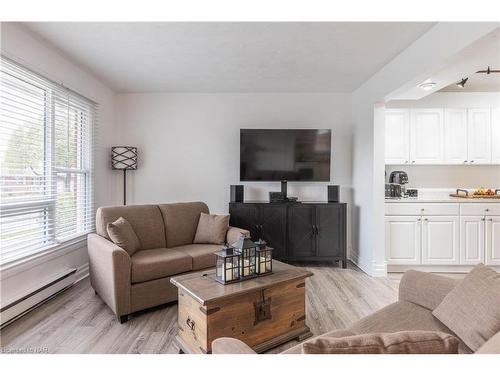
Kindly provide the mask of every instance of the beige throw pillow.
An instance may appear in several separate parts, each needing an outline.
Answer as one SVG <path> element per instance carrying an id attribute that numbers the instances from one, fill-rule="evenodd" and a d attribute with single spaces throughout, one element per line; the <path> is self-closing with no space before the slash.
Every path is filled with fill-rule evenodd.
<path id="1" fill-rule="evenodd" d="M 458 354 L 459 340 L 455 337 L 445 333 L 434 331 L 401 331 L 392 333 L 377 333 L 363 334 L 338 338 L 330 337 L 322 337 L 306 342 L 302 346 L 302 353 L 307 354 Z"/>
<path id="2" fill-rule="evenodd" d="M 193 243 L 198 244 L 224 244 L 229 226 L 229 219 L 230 215 L 213 215 L 202 213 L 201 212 L 194 241 Z"/>
<path id="3" fill-rule="evenodd" d="M 142 247 L 140 241 L 132 227 L 128 221 L 122 217 L 113 222 L 107 224 L 107 231 L 110 238 L 114 243 L 124 249 L 131 257 L 134 253 Z"/>
<path id="4" fill-rule="evenodd" d="M 478 350 L 482 345 L 500 330 L 500 275 L 492 269 L 481 264 L 479 264 L 446 296 L 433 312 L 434 316 L 458 336 L 468 347 L 474 351 Z"/>

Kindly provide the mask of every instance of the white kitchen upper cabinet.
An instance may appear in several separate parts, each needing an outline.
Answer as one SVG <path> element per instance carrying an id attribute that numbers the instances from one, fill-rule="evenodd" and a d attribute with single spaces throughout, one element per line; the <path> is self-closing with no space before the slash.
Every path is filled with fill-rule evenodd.
<path id="1" fill-rule="evenodd" d="M 444 122 L 443 109 L 412 109 L 410 113 L 410 164 L 440 164 L 444 163 Z"/>
<path id="2" fill-rule="evenodd" d="M 491 164 L 491 144 L 492 146 L 491 137 L 491 110 L 489 109 L 468 109 L 468 158 L 469 164 Z"/>
<path id="3" fill-rule="evenodd" d="M 467 109 L 453 109 L 449 108 L 444 110 L 444 162 L 447 164 L 467 164 L 468 160 L 467 149 Z"/>
<path id="4" fill-rule="evenodd" d="M 388 264 L 418 265 L 421 261 L 421 220 L 420 216 L 386 216 L 385 221 L 386 256 Z"/>
<path id="5" fill-rule="evenodd" d="M 422 235 L 422 264 L 431 265 L 448 265 L 459 264 L 459 216 L 430 216 L 423 218 Z"/>
<path id="6" fill-rule="evenodd" d="M 485 264 L 490 265 L 500 265 L 500 216 L 487 216 L 486 219 L 486 260 Z"/>
<path id="7" fill-rule="evenodd" d="M 474 265 L 485 262 L 485 216 L 460 216 L 460 264 L 469 265 Z"/>
<path id="8" fill-rule="evenodd" d="M 492 164 L 500 164 L 500 108 L 493 108 L 491 112 L 491 117 L 492 139 Z"/>
<path id="9" fill-rule="evenodd" d="M 409 144 L 410 140 L 409 136 L 410 118 L 408 109 L 387 109 L 385 117 L 385 164 L 409 164 Z"/>

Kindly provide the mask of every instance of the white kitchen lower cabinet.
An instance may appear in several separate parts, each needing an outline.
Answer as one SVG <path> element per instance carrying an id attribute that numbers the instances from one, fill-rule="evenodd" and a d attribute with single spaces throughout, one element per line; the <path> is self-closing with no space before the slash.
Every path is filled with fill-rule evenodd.
<path id="1" fill-rule="evenodd" d="M 485 216 L 462 216 L 460 219 L 460 264 L 469 265 L 474 265 L 485 262 Z"/>
<path id="2" fill-rule="evenodd" d="M 429 265 L 450 265 L 459 264 L 459 243 L 460 239 L 459 234 L 459 218 L 456 216 L 430 216 L 423 218 L 422 225 L 422 264 Z"/>
<path id="3" fill-rule="evenodd" d="M 386 244 L 386 253 L 387 261 L 391 264 L 401 264 L 408 265 L 421 263 L 421 216 L 387 216 L 385 220 Z"/>
<path id="4" fill-rule="evenodd" d="M 487 216 L 485 221 L 486 225 L 486 237 L 486 265 L 500 265 L 500 216 Z"/>

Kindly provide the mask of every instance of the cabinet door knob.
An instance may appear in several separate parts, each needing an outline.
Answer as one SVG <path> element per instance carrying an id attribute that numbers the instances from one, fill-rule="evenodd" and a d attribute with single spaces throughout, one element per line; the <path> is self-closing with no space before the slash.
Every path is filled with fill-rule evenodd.
<path id="1" fill-rule="evenodd" d="M 492 222 L 494 220 L 492 218 L 488 219 L 488 220 Z"/>
<path id="2" fill-rule="evenodd" d="M 421 218 L 418 218 L 417 221 L 421 221 Z"/>
<path id="3" fill-rule="evenodd" d="M 464 163 L 467 163 L 469 161 L 465 160 Z"/>
<path id="4" fill-rule="evenodd" d="M 410 162 L 407 160 L 404 162 L 407 164 Z"/>
<path id="5" fill-rule="evenodd" d="M 483 221 L 487 220 L 483 217 L 481 220 L 482 221 Z"/>
<path id="6" fill-rule="evenodd" d="M 428 221 L 428 218 L 423 219 L 426 221 Z"/>
<path id="7" fill-rule="evenodd" d="M 487 208 L 484 210 L 487 212 L 489 212 L 489 209 Z"/>
<path id="8" fill-rule="evenodd" d="M 414 159 L 412 162 L 413 163 L 415 163 Z"/>
<path id="9" fill-rule="evenodd" d="M 470 163 L 473 163 L 474 161 L 475 160 L 471 160 Z"/>

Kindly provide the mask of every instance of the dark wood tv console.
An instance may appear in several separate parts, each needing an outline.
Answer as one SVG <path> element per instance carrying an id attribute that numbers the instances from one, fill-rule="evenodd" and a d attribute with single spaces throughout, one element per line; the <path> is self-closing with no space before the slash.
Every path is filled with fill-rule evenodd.
<path id="1" fill-rule="evenodd" d="M 286 262 L 301 261 L 341 261 L 343 269 L 347 266 L 346 241 L 346 203 L 312 202 L 286 202 L 282 203 L 254 202 L 229 202 L 230 225 L 249 230 L 251 234 L 252 240 L 256 241 L 261 238 L 274 248 L 273 258 Z"/>

